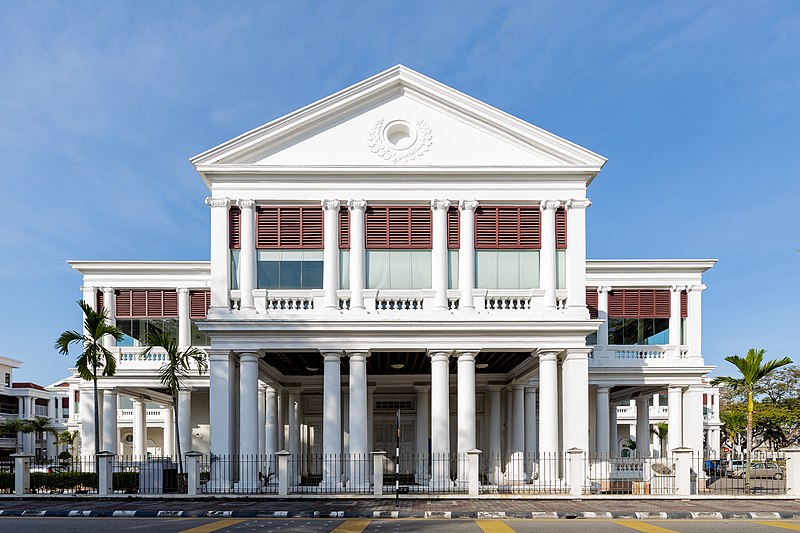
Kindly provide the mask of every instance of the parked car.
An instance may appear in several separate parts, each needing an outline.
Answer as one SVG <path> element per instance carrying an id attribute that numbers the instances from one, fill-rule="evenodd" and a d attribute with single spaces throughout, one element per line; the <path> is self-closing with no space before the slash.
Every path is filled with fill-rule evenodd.
<path id="1" fill-rule="evenodd" d="M 782 468 L 775 462 L 766 461 L 764 462 L 755 462 L 751 463 L 750 477 L 754 479 L 757 478 L 770 478 L 778 480 L 783 478 L 784 476 Z M 742 478 L 746 477 L 746 464 L 735 469 L 732 473 L 732 477 Z"/>
<path id="2" fill-rule="evenodd" d="M 69 469 L 67 466 L 57 465 L 33 465 L 30 469 L 30 473 L 59 473 L 69 471 Z"/>
<path id="3" fill-rule="evenodd" d="M 705 461 L 704 466 L 704 470 L 707 476 L 724 476 L 726 468 L 724 460 L 716 459 L 710 459 Z"/>
<path id="4" fill-rule="evenodd" d="M 742 460 L 729 460 L 724 466 L 724 472 L 727 477 L 736 477 L 735 472 L 746 467 L 746 461 Z"/>

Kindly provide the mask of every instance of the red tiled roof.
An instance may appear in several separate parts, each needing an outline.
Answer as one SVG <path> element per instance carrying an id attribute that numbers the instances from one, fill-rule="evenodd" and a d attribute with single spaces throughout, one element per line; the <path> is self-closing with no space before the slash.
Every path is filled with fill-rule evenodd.
<path id="1" fill-rule="evenodd" d="M 16 382 L 12 384 L 12 388 L 16 388 L 23 389 L 27 388 L 30 389 L 35 389 L 45 391 L 45 388 L 37 384 L 29 382 Z"/>

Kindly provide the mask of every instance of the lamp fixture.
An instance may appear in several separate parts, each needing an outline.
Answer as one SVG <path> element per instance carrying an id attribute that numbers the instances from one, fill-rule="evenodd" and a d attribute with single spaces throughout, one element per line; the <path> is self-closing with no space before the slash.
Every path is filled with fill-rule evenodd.
<path id="1" fill-rule="evenodd" d="M 399 363 L 394 363 L 390 365 L 391 367 L 392 368 L 398 370 L 404 368 L 405 364 L 403 363 L 397 362 Z"/>
<path id="2" fill-rule="evenodd" d="M 488 363 L 478 363 L 474 366 L 478 369 L 485 369 L 489 367 Z"/>
<path id="3" fill-rule="evenodd" d="M 310 372 L 315 372 L 319 370 L 319 368 L 317 367 L 311 367 L 307 366 L 306 369 Z"/>

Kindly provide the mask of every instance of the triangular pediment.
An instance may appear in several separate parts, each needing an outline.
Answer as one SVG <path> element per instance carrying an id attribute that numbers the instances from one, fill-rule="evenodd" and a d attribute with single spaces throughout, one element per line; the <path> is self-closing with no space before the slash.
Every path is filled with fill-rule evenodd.
<path id="1" fill-rule="evenodd" d="M 577 172 L 597 173 L 605 162 L 603 157 L 485 104 L 403 66 L 397 66 L 308 106 L 253 130 L 193 158 L 192 162 L 201 173 L 246 167 L 251 169 L 302 168 L 422 167 L 427 168 L 467 167 L 480 168 L 573 169 Z"/>

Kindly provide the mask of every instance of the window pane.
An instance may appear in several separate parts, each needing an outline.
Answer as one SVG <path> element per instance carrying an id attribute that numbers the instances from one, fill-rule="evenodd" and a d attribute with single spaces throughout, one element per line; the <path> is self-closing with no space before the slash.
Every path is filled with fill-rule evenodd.
<path id="1" fill-rule="evenodd" d="M 430 250 L 416 250 L 410 252 L 411 261 L 410 268 L 411 271 L 410 276 L 411 282 L 408 286 L 392 287 L 398 289 L 430 289 L 432 286 L 432 256 Z"/>
<path id="2" fill-rule="evenodd" d="M 259 261 L 257 265 L 257 285 L 259 289 L 270 289 L 279 288 L 279 268 L 280 262 L 276 261 Z"/>
<path id="3" fill-rule="evenodd" d="M 476 252 L 476 287 L 483 289 L 493 289 L 497 288 L 497 255 L 496 251 L 488 250 L 480 250 Z"/>
<path id="4" fill-rule="evenodd" d="M 239 290 L 239 266 L 240 250 L 230 250 L 231 268 L 230 276 L 231 290 Z"/>
<path id="5" fill-rule="evenodd" d="M 526 250 L 518 252 L 520 256 L 520 263 L 519 288 L 524 289 L 539 288 L 539 252 L 537 251 Z"/>
<path id="6" fill-rule="evenodd" d="M 609 336 L 609 344 L 616 345 L 624 344 L 624 319 L 618 318 L 609 318 L 608 322 Z"/>
<path id="7" fill-rule="evenodd" d="M 349 289 L 350 258 L 350 250 L 340 250 L 340 256 L 339 270 L 340 276 L 339 287 L 342 289 Z"/>
<path id="8" fill-rule="evenodd" d="M 322 261 L 310 261 L 306 260 L 301 263 L 302 269 L 302 288 L 307 289 L 317 289 L 322 288 L 323 266 Z"/>
<path id="9" fill-rule="evenodd" d="M 459 265 L 459 250 L 448 250 L 448 289 L 458 289 Z"/>
<path id="10" fill-rule="evenodd" d="M 519 288 L 520 278 L 520 257 L 518 252 L 514 251 L 498 251 L 497 276 L 496 288 L 501 289 L 515 289 Z"/>
<path id="11" fill-rule="evenodd" d="M 367 279 L 367 288 L 372 289 L 389 289 L 389 258 L 388 251 L 384 250 L 367 250 L 366 255 Z"/>
<path id="12" fill-rule="evenodd" d="M 633 319 L 625 318 L 623 324 L 623 344 L 630 345 L 638 344 L 639 337 L 638 334 L 638 319 Z"/>
<path id="13" fill-rule="evenodd" d="M 645 344 L 668 344 L 669 340 L 669 318 L 657 318 L 653 320 L 653 333 L 645 340 Z"/>
<path id="14" fill-rule="evenodd" d="M 566 289 L 566 250 L 556 250 L 556 257 L 557 289 Z"/>
<path id="15" fill-rule="evenodd" d="M 284 289 L 298 289 L 302 287 L 301 282 L 301 269 L 302 263 L 298 260 L 288 261 L 284 260 L 279 263 L 279 288 Z"/>
<path id="16" fill-rule="evenodd" d="M 389 288 L 394 289 L 407 289 L 412 288 L 412 281 L 411 277 L 412 265 L 412 256 L 410 251 L 400 250 L 388 251 L 389 259 L 389 271 L 390 277 L 389 284 Z"/>

